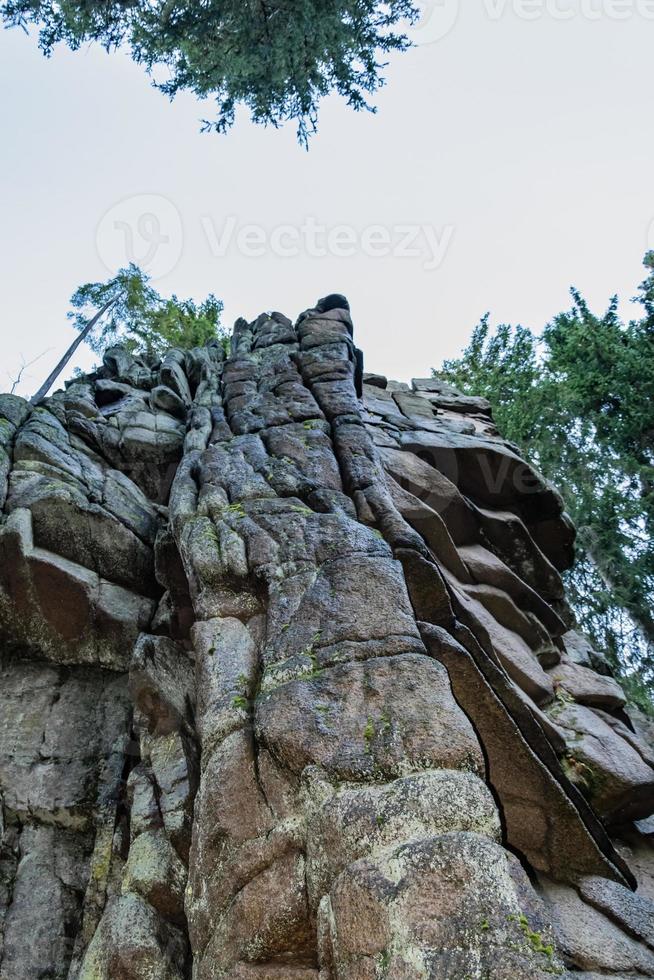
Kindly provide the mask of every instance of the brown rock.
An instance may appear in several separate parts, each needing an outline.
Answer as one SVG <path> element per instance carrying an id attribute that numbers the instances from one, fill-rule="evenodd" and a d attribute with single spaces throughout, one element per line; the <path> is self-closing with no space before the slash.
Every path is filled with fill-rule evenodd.
<path id="1" fill-rule="evenodd" d="M 494 980 L 514 978 L 544 977 L 559 965 L 546 935 L 541 937 L 544 952 L 537 952 L 522 931 L 519 918 L 522 913 L 519 896 L 506 855 L 495 843 L 473 834 L 451 833 L 390 849 L 377 859 L 355 862 L 335 881 L 328 903 L 321 907 L 327 957 L 333 962 L 335 975 L 346 980 L 373 977 L 378 970 L 382 976 L 412 980 L 420 978 L 463 977 L 480 970 Z"/>
<path id="2" fill-rule="evenodd" d="M 470 773 L 447 770 L 435 770 L 399 779 L 381 786 L 334 788 L 321 779 L 319 772 L 307 773 L 307 791 L 310 796 L 307 849 L 307 879 L 312 906 L 316 907 L 335 879 L 349 865 L 361 858 L 380 854 L 400 840 L 406 841 L 453 831 L 478 833 L 495 840 L 500 840 L 499 816 L 487 787 L 478 777 Z"/>
<path id="3" fill-rule="evenodd" d="M 485 675 L 467 651 L 443 630 L 424 626 L 423 633 L 431 653 L 447 667 L 456 699 L 473 723 L 485 750 L 490 782 L 501 803 L 508 841 L 515 850 L 525 855 L 534 868 L 559 879 L 575 881 L 582 874 L 600 873 L 619 878 L 616 867 L 602 848 L 603 840 L 597 841 L 597 830 L 589 826 L 577 807 L 580 801 L 570 798 L 554 755 L 538 724 L 525 703 L 511 694 L 512 685 L 497 667 L 487 662 Z"/>

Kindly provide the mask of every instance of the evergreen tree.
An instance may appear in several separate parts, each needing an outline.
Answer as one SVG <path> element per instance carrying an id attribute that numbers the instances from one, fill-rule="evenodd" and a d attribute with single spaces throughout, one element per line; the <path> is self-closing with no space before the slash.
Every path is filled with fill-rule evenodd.
<path id="1" fill-rule="evenodd" d="M 461 357 L 444 363 L 435 374 L 469 393 L 484 395 L 492 402 L 499 428 L 561 489 L 568 509 L 578 528 L 577 562 L 566 578 L 572 604 L 581 626 L 620 670 L 634 699 L 651 710 L 646 689 L 654 690 L 654 406 L 651 396 L 654 386 L 654 252 L 644 258 L 648 274 L 638 293 L 644 316 L 625 324 L 619 318 L 615 296 L 602 316 L 594 315 L 578 292 L 572 289 L 572 308 L 554 318 L 539 338 L 524 328 L 501 325 L 491 332 L 488 315 L 478 325 Z"/>
<path id="2" fill-rule="evenodd" d="M 401 21 L 413 21 L 418 13 L 411 0 L 256 0 L 205 0 L 157 0 L 147 3 L 134 0 L 59 0 L 55 3 L 38 0 L 5 0 L 0 3 L 0 13 L 7 25 L 38 25 L 40 46 L 48 56 L 60 41 L 75 49 L 92 40 L 109 50 L 124 46 L 149 73 L 162 68 L 167 78 L 154 84 L 169 97 L 188 89 L 198 97 L 215 99 L 218 116 L 203 127 L 225 132 L 233 123 L 238 104 L 247 105 L 255 122 L 277 126 L 285 120 L 296 120 L 300 142 L 306 143 L 309 133 L 315 132 L 319 99 L 331 92 L 339 93 L 354 109 L 370 108 L 365 99 L 383 84 L 381 55 L 410 46 L 406 36 L 396 28 Z"/>
<path id="3" fill-rule="evenodd" d="M 102 353 L 108 346 L 120 342 L 133 351 L 159 355 L 169 347 L 185 349 L 204 345 L 213 339 L 222 339 L 226 344 L 226 336 L 219 323 L 223 305 L 212 293 L 199 305 L 190 299 L 180 300 L 175 294 L 169 299 L 163 298 L 150 284 L 150 278 L 133 263 L 105 282 L 89 283 L 79 287 L 71 298 L 72 311 L 68 315 L 78 330 L 85 331 L 91 313 L 112 300 L 111 306 L 103 321 L 87 338 L 87 342 L 95 352 Z"/>
<path id="4" fill-rule="evenodd" d="M 180 300 L 174 295 L 169 299 L 162 298 L 150 284 L 149 277 L 132 263 L 105 282 L 89 283 L 78 288 L 71 298 L 72 309 L 68 316 L 80 332 L 44 383 L 30 400 L 36 405 L 43 399 L 72 357 L 78 346 L 84 341 L 99 355 L 108 347 L 119 342 L 133 352 L 157 356 L 170 347 L 186 349 L 207 344 L 210 340 L 218 340 L 227 348 L 228 338 L 220 323 L 223 304 L 212 293 L 200 305 L 191 300 Z"/>

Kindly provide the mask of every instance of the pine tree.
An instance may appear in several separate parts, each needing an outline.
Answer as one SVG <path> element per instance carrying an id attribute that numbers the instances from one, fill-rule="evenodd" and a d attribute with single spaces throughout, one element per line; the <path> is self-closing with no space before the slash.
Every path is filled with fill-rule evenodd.
<path id="1" fill-rule="evenodd" d="M 108 347 L 119 342 L 135 353 L 144 353 L 156 357 L 170 347 L 186 349 L 204 345 L 213 340 L 219 340 L 225 348 L 229 342 L 220 322 L 223 305 L 212 293 L 200 305 L 191 299 L 181 300 L 175 295 L 168 299 L 162 297 L 150 284 L 149 277 L 135 265 L 131 264 L 106 281 L 86 284 L 79 287 L 71 298 L 71 312 L 67 314 L 80 334 L 71 344 L 53 371 L 30 401 L 37 405 L 46 395 L 80 344 L 84 341 L 99 355 Z"/>
<path id="2" fill-rule="evenodd" d="M 163 298 L 150 284 L 150 277 L 133 263 L 105 282 L 89 283 L 79 287 L 70 299 L 72 310 L 68 315 L 77 329 L 85 331 L 90 313 L 113 299 L 112 305 L 100 328 L 88 335 L 87 342 L 95 352 L 101 353 L 110 345 L 120 342 L 131 350 L 159 355 L 169 347 L 185 349 L 204 345 L 213 339 L 225 340 L 225 333 L 219 323 L 224 304 L 211 293 L 200 305 L 191 299 L 181 300 L 175 295 L 168 299 Z"/>
<path id="3" fill-rule="evenodd" d="M 579 623 L 622 673 L 634 698 L 651 710 L 646 689 L 654 692 L 654 404 L 650 395 L 654 388 L 654 252 L 644 258 L 648 274 L 637 296 L 644 316 L 623 324 L 615 296 L 602 316 L 594 315 L 576 289 L 572 291 L 572 309 L 555 316 L 539 338 L 526 328 L 501 325 L 491 332 L 488 315 L 478 325 L 460 358 L 444 362 L 436 374 L 467 392 L 485 396 L 492 402 L 499 428 L 560 488 L 578 531 L 576 564 L 567 576 L 569 592 Z"/>
<path id="4" fill-rule="evenodd" d="M 107 50 L 126 47 L 134 60 L 151 73 L 163 69 L 168 77 L 154 84 L 170 98 L 181 91 L 192 91 L 199 99 L 213 98 L 217 106 L 217 118 L 205 122 L 204 129 L 223 131 L 232 126 L 239 103 L 248 107 L 254 122 L 276 126 L 287 120 L 296 120 L 302 144 L 316 128 L 319 99 L 334 91 L 355 109 L 370 108 L 366 98 L 383 84 L 381 55 L 410 47 L 406 35 L 397 30 L 398 24 L 415 20 L 418 12 L 411 0 L 246 0 L 159 0 L 153 4 L 128 0 L 103 0 L 44 2 L 37 0 L 5 0 L 0 3 L 0 14 L 8 25 L 38 25 L 40 46 L 48 56 L 60 41 L 75 49 L 90 41 L 99 43 Z"/>

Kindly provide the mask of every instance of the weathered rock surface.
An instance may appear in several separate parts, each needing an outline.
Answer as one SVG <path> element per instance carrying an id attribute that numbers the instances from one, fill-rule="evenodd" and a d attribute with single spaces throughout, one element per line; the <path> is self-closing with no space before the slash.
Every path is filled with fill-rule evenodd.
<path id="1" fill-rule="evenodd" d="M 467 397 L 436 379 L 416 379 L 411 386 L 363 373 L 346 299 L 332 294 L 292 322 L 278 312 L 235 324 L 228 358 L 218 344 L 154 359 L 110 349 L 100 368 L 34 408 L 12 395 L 0 402 L 0 980 L 518 980 L 530 977 L 654 977 L 654 750 L 647 720 L 633 714 L 602 655 L 575 631 L 559 573 L 572 563 L 573 530 L 556 491 L 500 437 L 485 399 Z"/>

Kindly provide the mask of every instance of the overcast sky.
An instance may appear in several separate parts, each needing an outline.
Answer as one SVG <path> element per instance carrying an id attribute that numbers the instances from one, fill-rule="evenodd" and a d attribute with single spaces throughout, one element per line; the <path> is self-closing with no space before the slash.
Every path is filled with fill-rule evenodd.
<path id="1" fill-rule="evenodd" d="M 7 386 L 22 362 L 48 351 L 27 373 L 20 392 L 30 394 L 75 334 L 66 319 L 68 297 L 80 283 L 105 279 L 132 258 L 148 265 L 161 291 L 201 299 L 211 291 L 225 301 L 225 323 L 276 308 L 293 317 L 327 292 L 345 292 L 352 306 L 356 339 L 366 354 L 366 367 L 402 379 L 428 374 L 430 367 L 459 352 L 478 318 L 488 309 L 494 322 L 520 322 L 538 330 L 568 303 L 568 287 L 576 284 L 594 307 L 603 308 L 614 291 L 627 301 L 642 278 L 642 255 L 654 242 L 654 132 L 652 102 L 653 0 L 470 0 L 459 12 L 455 0 L 435 0 L 415 34 L 417 48 L 392 60 L 375 115 L 353 113 L 334 98 L 323 103 L 319 133 L 306 153 L 296 143 L 293 125 L 278 131 L 254 127 L 244 114 L 228 136 L 199 134 L 200 106 L 188 96 L 169 103 L 125 55 L 107 55 L 93 48 L 43 59 L 33 39 L 16 30 L 0 31 L 2 276 L 0 389 Z M 95 356 L 83 349 L 75 363 L 88 368 Z"/>

